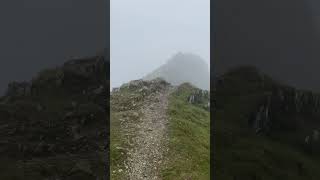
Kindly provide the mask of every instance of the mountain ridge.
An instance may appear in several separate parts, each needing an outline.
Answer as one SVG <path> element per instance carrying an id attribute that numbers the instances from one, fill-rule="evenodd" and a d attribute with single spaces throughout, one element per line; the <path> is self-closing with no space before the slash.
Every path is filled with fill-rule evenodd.
<path id="1" fill-rule="evenodd" d="M 118 88 L 115 88 L 111 94 L 111 142 L 110 146 L 111 154 L 111 177 L 116 180 L 129 179 L 152 179 L 158 180 L 185 179 L 199 179 L 204 180 L 209 178 L 209 138 L 210 134 L 209 125 L 210 121 L 209 114 L 209 107 L 210 95 L 209 91 L 200 89 L 187 82 L 177 86 L 172 85 L 161 78 L 157 78 L 150 80 L 134 80 L 124 84 Z"/>
<path id="2" fill-rule="evenodd" d="M 145 80 L 150 80 L 158 77 L 162 78 L 173 85 L 179 85 L 185 82 L 188 82 L 198 87 L 199 88 L 208 90 L 210 87 L 210 76 L 208 64 L 199 56 L 195 54 L 191 53 L 185 53 L 179 52 L 171 57 L 167 62 L 156 69 L 150 73 L 141 78 Z"/>
<path id="3" fill-rule="evenodd" d="M 109 179 L 107 170 L 108 162 L 108 130 L 107 126 L 108 120 L 108 91 L 109 87 L 108 68 L 109 60 L 104 56 L 100 54 L 96 56 L 77 59 L 73 59 L 58 67 L 44 70 L 39 72 L 31 81 L 21 82 L 13 82 L 9 84 L 5 96 L 0 98 L 0 124 L 1 132 L 0 141 L 1 145 L 0 149 L 1 155 L 0 172 L 1 170 L 0 179 L 34 180 L 35 179 L 57 179 L 84 180 Z"/>
<path id="4" fill-rule="evenodd" d="M 317 179 L 320 177 L 319 170 L 320 161 L 319 157 L 320 143 L 319 139 L 320 115 L 320 94 L 311 91 L 298 89 L 274 80 L 253 66 L 239 66 L 216 78 L 216 88 L 213 96 L 214 106 L 213 116 L 215 120 L 214 126 L 210 127 L 215 131 L 215 165 L 216 178 L 225 179 L 298 179 Z"/>

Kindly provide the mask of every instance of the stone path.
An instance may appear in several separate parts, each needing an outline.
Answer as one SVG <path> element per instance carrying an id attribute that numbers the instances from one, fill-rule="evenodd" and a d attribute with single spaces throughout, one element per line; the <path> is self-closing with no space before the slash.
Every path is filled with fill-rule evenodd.
<path id="1" fill-rule="evenodd" d="M 160 92 L 157 93 L 150 98 L 146 99 L 144 104 L 141 109 L 143 116 L 139 123 L 135 124 L 136 134 L 133 140 L 133 148 L 129 150 L 129 155 L 126 163 L 128 167 L 128 175 L 131 180 L 160 180 L 160 168 L 163 163 L 163 156 L 164 152 L 168 151 L 167 144 L 168 137 L 167 136 L 167 128 L 168 120 L 167 113 L 168 101 L 168 97 L 170 93 L 170 87 Z"/>

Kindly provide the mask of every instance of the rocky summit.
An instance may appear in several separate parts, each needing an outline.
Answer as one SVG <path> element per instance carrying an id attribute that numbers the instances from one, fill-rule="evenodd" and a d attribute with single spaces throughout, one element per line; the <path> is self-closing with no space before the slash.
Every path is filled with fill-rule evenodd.
<path id="1" fill-rule="evenodd" d="M 210 88 L 210 77 L 209 68 L 205 61 L 199 56 L 191 53 L 177 53 L 168 60 L 167 63 L 161 66 L 152 72 L 146 75 L 143 79 L 146 80 L 151 80 L 158 77 L 162 78 L 173 85 L 179 85 L 183 83 L 188 82 L 199 88 L 207 90 Z"/>
<path id="2" fill-rule="evenodd" d="M 109 97 L 108 62 L 104 56 L 99 56 L 71 60 L 59 67 L 43 70 L 29 82 L 13 82 L 9 84 L 6 94 L 0 100 L 0 126 L 1 130 L 0 143 L 1 158 L 0 169 L 0 179 L 21 179 L 25 180 L 50 179 L 87 180 L 108 179 L 108 137 L 109 131 L 107 127 L 109 116 L 108 105 Z"/>

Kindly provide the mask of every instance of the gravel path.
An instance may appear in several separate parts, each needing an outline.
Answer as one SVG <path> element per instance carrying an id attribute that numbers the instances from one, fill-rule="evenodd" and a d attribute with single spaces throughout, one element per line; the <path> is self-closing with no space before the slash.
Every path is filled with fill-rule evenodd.
<path id="1" fill-rule="evenodd" d="M 171 92 L 169 88 L 158 93 L 152 97 L 146 100 L 141 110 L 143 116 L 140 122 L 135 125 L 136 135 L 133 140 L 134 148 L 129 150 L 129 154 L 127 162 L 128 168 L 128 173 L 130 180 L 160 180 L 160 168 L 163 163 L 163 155 L 165 151 L 168 151 L 167 146 L 167 128 L 168 120 L 167 113 L 168 101 L 168 97 Z"/>

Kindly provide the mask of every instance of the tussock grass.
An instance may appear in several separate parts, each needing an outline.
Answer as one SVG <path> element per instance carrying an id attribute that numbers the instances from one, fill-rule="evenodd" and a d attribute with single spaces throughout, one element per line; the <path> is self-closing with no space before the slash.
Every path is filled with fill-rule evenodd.
<path id="1" fill-rule="evenodd" d="M 175 180 L 184 179 L 190 179 L 207 180 L 210 176 L 210 113 L 200 106 L 193 105 L 188 103 L 188 97 L 195 89 L 187 85 L 183 85 L 178 88 L 178 90 L 172 94 L 169 100 L 169 108 L 168 112 L 169 116 L 169 150 L 166 156 L 167 160 L 165 167 L 163 167 L 162 173 L 163 179 L 168 180 L 177 179 Z"/>

